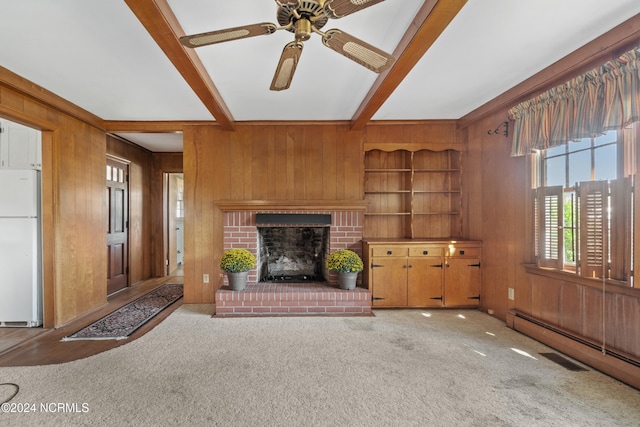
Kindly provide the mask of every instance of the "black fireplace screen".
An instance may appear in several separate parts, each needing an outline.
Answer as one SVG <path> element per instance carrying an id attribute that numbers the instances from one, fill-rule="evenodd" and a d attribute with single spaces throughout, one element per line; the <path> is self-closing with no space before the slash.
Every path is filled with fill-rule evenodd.
<path id="1" fill-rule="evenodd" d="M 258 226 L 259 246 L 259 259 L 258 264 L 259 282 L 308 282 L 325 280 L 324 265 L 328 248 L 329 226 L 301 226 L 291 225 L 287 226 L 265 227 Z"/>

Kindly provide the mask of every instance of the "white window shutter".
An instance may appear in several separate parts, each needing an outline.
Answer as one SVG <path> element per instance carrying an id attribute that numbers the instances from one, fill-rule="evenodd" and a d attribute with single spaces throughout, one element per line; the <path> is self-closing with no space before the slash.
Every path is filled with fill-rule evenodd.
<path id="1" fill-rule="evenodd" d="M 608 243 L 609 239 L 608 226 L 608 181 L 590 181 L 579 183 L 580 229 L 580 274 L 585 277 L 608 277 Z"/>
<path id="2" fill-rule="evenodd" d="M 537 194 L 538 240 L 538 260 L 539 266 L 544 267 L 562 269 L 563 263 L 563 235 L 562 231 L 563 217 L 563 190 L 562 186 L 554 186 L 552 187 L 543 187 L 539 188 Z"/>

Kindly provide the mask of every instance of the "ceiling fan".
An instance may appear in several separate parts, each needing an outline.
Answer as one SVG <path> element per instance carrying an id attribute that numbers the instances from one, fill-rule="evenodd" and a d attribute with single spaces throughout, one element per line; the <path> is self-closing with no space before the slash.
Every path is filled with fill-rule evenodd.
<path id="1" fill-rule="evenodd" d="M 278 30 L 287 30 L 295 34 L 295 40 L 284 46 L 270 89 L 276 91 L 284 90 L 289 88 L 303 49 L 303 42 L 309 39 L 312 33 L 321 34 L 323 44 L 348 58 L 373 71 L 379 73 L 389 68 L 395 60 L 393 56 L 338 29 L 332 29 L 325 32 L 321 31 L 329 19 L 337 19 L 356 12 L 385 0 L 275 0 L 278 6 L 277 15 L 278 26 L 272 23 L 261 23 L 184 36 L 179 40 L 186 47 L 193 48 L 255 36 L 272 34 Z"/>

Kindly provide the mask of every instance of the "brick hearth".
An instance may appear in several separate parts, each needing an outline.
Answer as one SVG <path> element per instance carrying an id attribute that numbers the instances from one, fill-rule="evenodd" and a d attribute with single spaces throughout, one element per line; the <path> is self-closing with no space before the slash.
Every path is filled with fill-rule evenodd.
<path id="1" fill-rule="evenodd" d="M 337 278 L 334 272 L 328 275 L 328 282 L 294 283 L 283 282 L 269 283 L 257 283 L 258 278 L 256 269 L 249 272 L 247 289 L 243 291 L 231 291 L 226 285 L 215 292 L 216 317 L 303 315 L 371 315 L 371 294 L 369 290 L 359 287 L 353 290 L 342 290 L 337 287 Z M 330 252 L 340 249 L 351 249 L 361 255 L 363 211 L 357 208 L 345 210 L 273 209 L 258 210 L 242 208 L 238 210 L 225 209 L 224 228 L 224 249 L 242 247 L 248 249 L 257 256 L 258 242 L 258 234 L 256 226 L 256 213 L 310 213 L 331 214 L 329 246 Z M 228 282 L 225 276 L 224 285 Z"/>
<path id="2" fill-rule="evenodd" d="M 226 288 L 219 289 L 216 293 L 216 317 L 261 316 L 302 315 L 371 315 L 371 291 L 359 287 L 353 290 L 342 290 L 325 283 L 259 283 L 254 285 L 248 285 L 244 291 L 232 291 Z"/>

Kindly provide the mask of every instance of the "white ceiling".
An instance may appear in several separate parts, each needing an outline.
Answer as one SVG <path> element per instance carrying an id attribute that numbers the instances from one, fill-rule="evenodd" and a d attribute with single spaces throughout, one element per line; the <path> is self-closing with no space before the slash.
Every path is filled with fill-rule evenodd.
<path id="1" fill-rule="evenodd" d="M 191 120 L 215 120 L 123 0 L 97 1 L 75 0 L 0 0 L 0 65 L 106 120 L 141 121 Z M 639 0 L 547 0 L 525 1 L 503 0 L 470 0 L 390 97 L 374 115 L 372 120 L 435 119 L 458 119 L 619 24 L 640 12 Z M 351 120 L 378 75 L 323 46 L 316 33 L 307 41 L 290 90 L 275 92 L 268 90 L 282 49 L 294 36 L 286 30 L 272 34 L 198 48 L 197 53 L 235 121 L 276 120 Z M 167 0 L 185 33 L 190 34 L 262 22 L 276 22 L 276 3 L 271 0 Z M 330 20 L 323 30 L 338 28 L 388 52 L 393 52 L 424 0 L 388 0 L 339 20 Z M 122 137 L 155 151 L 181 151 L 181 133 L 161 134 L 121 133 Z"/>

